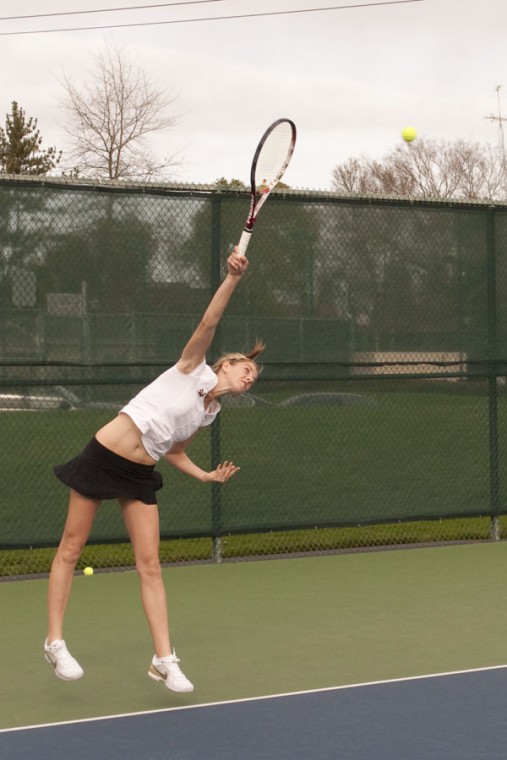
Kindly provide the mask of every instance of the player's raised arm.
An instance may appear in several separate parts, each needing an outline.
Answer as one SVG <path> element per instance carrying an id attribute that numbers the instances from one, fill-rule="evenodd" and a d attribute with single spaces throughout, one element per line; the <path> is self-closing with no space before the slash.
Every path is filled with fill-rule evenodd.
<path id="1" fill-rule="evenodd" d="M 227 260 L 228 274 L 215 293 L 206 310 L 199 324 L 183 350 L 177 366 L 180 371 L 187 374 L 197 367 L 204 360 L 206 353 L 210 347 L 217 327 L 224 312 L 242 276 L 248 268 L 248 259 L 239 253 L 239 249 L 236 246 Z"/>

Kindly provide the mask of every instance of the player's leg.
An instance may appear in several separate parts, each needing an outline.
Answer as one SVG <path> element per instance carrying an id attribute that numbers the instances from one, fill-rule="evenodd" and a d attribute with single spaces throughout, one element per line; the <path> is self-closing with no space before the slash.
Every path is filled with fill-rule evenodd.
<path id="1" fill-rule="evenodd" d="M 124 521 L 131 540 L 135 556 L 136 566 L 140 581 L 143 608 L 148 621 L 156 655 L 160 657 L 169 656 L 171 652 L 167 611 L 167 603 L 159 559 L 159 516 L 157 504 L 148 505 L 136 500 L 120 499 Z"/>
<path id="2" fill-rule="evenodd" d="M 62 537 L 51 567 L 48 589 L 48 635 L 45 645 L 46 659 L 54 665 L 56 674 L 65 680 L 74 680 L 83 674 L 81 667 L 68 653 L 63 638 L 63 627 L 65 613 L 71 590 L 76 563 L 87 540 L 96 514 L 100 506 L 100 501 L 88 498 L 71 489 L 67 517 Z"/>
<path id="3" fill-rule="evenodd" d="M 175 653 L 171 650 L 166 593 L 159 558 L 159 516 L 157 504 L 148 505 L 138 500 L 121 499 L 120 502 L 125 523 L 133 546 L 137 570 L 140 581 L 142 603 L 151 633 L 155 654 L 149 674 L 153 679 L 165 681 L 167 687 L 177 691 L 191 691 L 193 687 L 180 670 Z"/>

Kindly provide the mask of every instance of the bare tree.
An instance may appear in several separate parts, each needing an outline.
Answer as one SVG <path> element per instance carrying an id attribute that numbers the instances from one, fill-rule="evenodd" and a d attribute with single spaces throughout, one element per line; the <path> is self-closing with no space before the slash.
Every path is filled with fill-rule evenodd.
<path id="1" fill-rule="evenodd" d="M 107 47 L 98 55 L 88 83 L 79 88 L 64 74 L 62 85 L 66 91 L 61 103 L 68 116 L 63 127 L 71 141 L 72 170 L 74 175 L 89 176 L 112 179 L 128 179 L 145 180 L 163 175 L 178 163 L 175 156 L 163 159 L 153 156 L 146 143 L 147 136 L 174 127 L 178 119 L 176 115 L 168 115 L 167 108 L 174 103 L 175 98 L 168 95 L 167 90 L 159 90 L 149 80 L 146 75 L 130 58 L 124 49 Z"/>
<path id="2" fill-rule="evenodd" d="M 398 146 L 380 160 L 374 160 L 364 156 L 349 159 L 335 167 L 332 174 L 334 188 L 339 192 L 367 195 L 378 194 L 424 198 L 461 198 L 470 200 L 479 199 L 502 199 L 506 197 L 507 189 L 505 170 L 497 152 L 491 146 L 459 140 L 452 142 L 424 139 L 420 139 L 409 145 Z"/>

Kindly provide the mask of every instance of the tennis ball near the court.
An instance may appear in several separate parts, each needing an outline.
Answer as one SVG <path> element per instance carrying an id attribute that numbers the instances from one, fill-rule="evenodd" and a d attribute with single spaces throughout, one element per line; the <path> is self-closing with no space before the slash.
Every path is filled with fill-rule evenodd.
<path id="1" fill-rule="evenodd" d="M 416 139 L 417 133 L 415 128 L 411 126 L 407 126 L 402 129 L 402 130 L 401 134 L 403 139 L 407 142 L 411 142 Z"/>
<path id="2" fill-rule="evenodd" d="M 85 576 L 92 576 L 94 573 L 94 571 L 92 567 L 89 566 L 84 568 L 83 572 Z"/>

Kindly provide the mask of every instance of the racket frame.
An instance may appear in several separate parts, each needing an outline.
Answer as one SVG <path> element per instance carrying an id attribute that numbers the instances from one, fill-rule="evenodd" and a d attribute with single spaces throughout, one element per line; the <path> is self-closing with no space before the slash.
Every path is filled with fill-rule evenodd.
<path id="1" fill-rule="evenodd" d="M 272 189 L 278 184 L 286 170 L 291 159 L 294 150 L 297 134 L 296 127 L 293 121 L 287 118 L 280 118 L 271 124 L 266 130 L 260 140 L 256 150 L 252 161 L 250 177 L 251 191 L 250 207 L 246 222 L 238 245 L 240 253 L 244 255 L 248 246 L 257 216 L 260 210 L 266 201 Z M 276 175 L 267 185 L 263 186 L 262 192 L 258 193 L 255 176 L 256 172 L 258 159 L 265 143 L 268 138 L 273 131 L 280 123 L 289 123 L 292 133 L 292 138 L 287 155 Z"/>

